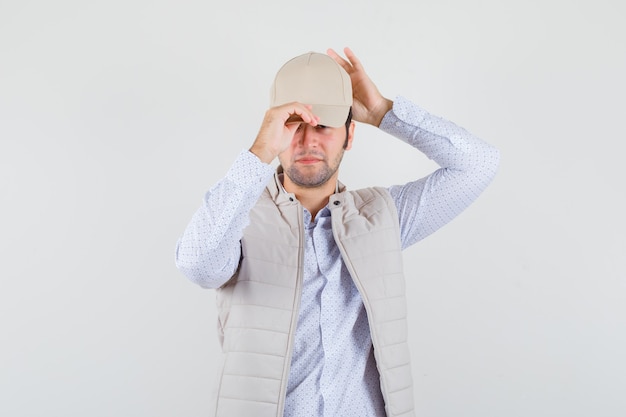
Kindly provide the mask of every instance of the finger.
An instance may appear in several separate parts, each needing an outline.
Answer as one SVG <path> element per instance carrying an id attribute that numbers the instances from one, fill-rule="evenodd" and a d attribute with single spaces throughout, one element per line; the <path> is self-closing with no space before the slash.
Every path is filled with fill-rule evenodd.
<path id="1" fill-rule="evenodd" d="M 349 47 L 344 47 L 344 52 L 346 56 L 347 57 L 354 68 L 359 70 L 363 68 L 361 62 L 354 53 Z"/>
<path id="2" fill-rule="evenodd" d="M 331 57 L 349 73 L 352 69 L 352 65 L 347 61 L 331 48 L 327 49 L 327 54 Z"/>
<path id="3" fill-rule="evenodd" d="M 298 124 L 303 122 L 311 125 L 316 127 L 318 120 L 319 122 L 319 117 L 312 112 L 312 105 L 302 105 L 298 103 L 292 103 L 291 106 L 287 107 L 288 116 L 286 120 L 285 119 L 285 124 L 289 124 L 296 123 Z"/>

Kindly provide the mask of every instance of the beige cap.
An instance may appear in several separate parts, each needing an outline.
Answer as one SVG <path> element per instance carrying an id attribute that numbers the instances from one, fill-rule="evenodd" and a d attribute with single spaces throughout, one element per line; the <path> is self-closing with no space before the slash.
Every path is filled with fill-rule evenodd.
<path id="1" fill-rule="evenodd" d="M 270 106 L 272 107 L 295 101 L 312 105 L 312 112 L 320 117 L 320 124 L 333 127 L 338 127 L 345 124 L 352 102 L 352 91 L 350 75 L 332 58 L 326 54 L 310 52 L 291 59 L 280 68 L 276 75 L 270 94 Z"/>

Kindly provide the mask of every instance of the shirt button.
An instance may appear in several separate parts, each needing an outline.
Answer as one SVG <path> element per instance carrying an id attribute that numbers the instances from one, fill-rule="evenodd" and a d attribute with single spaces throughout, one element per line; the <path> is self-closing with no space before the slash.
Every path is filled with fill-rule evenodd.
<path id="1" fill-rule="evenodd" d="M 337 200 L 332 203 L 336 206 L 340 205 L 340 201 L 337 201 Z"/>
<path id="2" fill-rule="evenodd" d="M 395 124 L 395 126 L 399 127 L 400 125 L 401 127 L 401 123 L 398 121 L 396 121 Z"/>

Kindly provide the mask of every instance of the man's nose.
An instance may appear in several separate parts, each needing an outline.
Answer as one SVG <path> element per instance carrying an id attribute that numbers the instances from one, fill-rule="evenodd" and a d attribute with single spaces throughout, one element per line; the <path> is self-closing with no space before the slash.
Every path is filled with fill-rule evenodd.
<path id="1" fill-rule="evenodd" d="M 316 147 L 318 143 L 317 133 L 314 127 L 308 124 L 303 124 L 302 129 L 302 133 L 300 139 L 300 145 L 303 147 Z"/>

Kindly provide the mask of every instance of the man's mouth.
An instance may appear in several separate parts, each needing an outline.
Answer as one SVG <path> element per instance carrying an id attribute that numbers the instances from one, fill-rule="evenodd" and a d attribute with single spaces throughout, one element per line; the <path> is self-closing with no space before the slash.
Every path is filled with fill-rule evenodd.
<path id="1" fill-rule="evenodd" d="M 313 164 L 322 161 L 322 159 L 320 158 L 310 156 L 306 156 L 306 157 L 297 158 L 296 161 L 297 163 L 306 164 Z"/>

